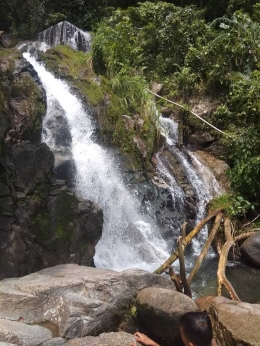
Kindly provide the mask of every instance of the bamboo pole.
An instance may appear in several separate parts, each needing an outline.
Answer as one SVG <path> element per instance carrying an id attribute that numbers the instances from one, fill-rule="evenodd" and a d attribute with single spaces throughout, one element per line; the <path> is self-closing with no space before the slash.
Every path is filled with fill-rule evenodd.
<path id="1" fill-rule="evenodd" d="M 185 106 L 182 105 L 167 99 L 155 93 L 148 89 L 145 89 L 149 92 L 155 96 L 164 100 L 175 105 L 176 106 L 185 110 L 189 112 L 208 125 L 217 131 L 229 137 L 231 137 L 232 136 L 228 135 L 224 132 L 213 125 L 201 117 L 197 114 L 192 111 L 187 109 L 187 105 Z"/>
<path id="2" fill-rule="evenodd" d="M 199 232 L 208 221 L 209 221 L 221 211 L 224 209 L 222 208 L 214 210 L 210 213 L 201 221 L 198 224 L 186 237 L 185 242 L 183 240 L 183 243 L 184 249 L 191 241 Z M 179 251 L 176 249 L 168 259 L 158 268 L 153 272 L 156 274 L 161 274 L 167 269 L 168 269 L 171 264 L 178 258 L 179 258 Z"/>
<path id="3" fill-rule="evenodd" d="M 216 218 L 213 226 L 211 230 L 208 238 L 205 243 L 204 247 L 196 262 L 196 263 L 187 280 L 189 285 L 190 285 L 192 281 L 197 273 L 200 267 L 203 260 L 208 252 L 209 249 L 211 244 L 214 239 L 216 234 L 219 229 L 220 224 L 224 213 L 220 212 L 216 215 Z"/>

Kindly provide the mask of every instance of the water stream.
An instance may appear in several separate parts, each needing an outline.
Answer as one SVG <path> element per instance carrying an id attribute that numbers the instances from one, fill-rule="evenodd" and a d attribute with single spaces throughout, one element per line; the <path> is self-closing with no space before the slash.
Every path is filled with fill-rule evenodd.
<path id="1" fill-rule="evenodd" d="M 78 196 L 94 201 L 102 207 L 104 214 L 104 220 L 103 235 L 96 247 L 95 266 L 119 270 L 135 267 L 152 270 L 162 263 L 169 255 L 168 245 L 162 238 L 156 222 L 148 214 L 144 215 L 139 212 L 140 202 L 131 194 L 123 183 L 119 173 L 115 167 L 113 157 L 109 151 L 95 142 L 95 129 L 91 118 L 91 114 L 86 111 L 78 98 L 70 92 L 70 88 L 65 82 L 55 78 L 52 74 L 46 71 L 43 65 L 39 64 L 29 53 L 24 53 L 24 57 L 31 63 L 36 70 L 46 92 L 47 98 L 47 113 L 43 123 L 43 138 L 54 152 L 58 152 L 52 130 L 54 125 L 48 127 L 49 120 L 60 111 L 59 117 L 65 117 L 68 124 L 71 136 L 71 150 L 76 168 L 75 186 Z"/>
<path id="2" fill-rule="evenodd" d="M 221 194 L 221 189 L 212 172 L 203 164 L 199 161 L 193 153 L 184 148 L 180 149 L 178 146 L 178 123 L 170 118 L 164 118 L 162 116 L 160 120 L 163 132 L 166 138 L 166 142 L 170 151 L 182 164 L 184 168 L 186 176 L 190 184 L 194 189 L 196 196 L 196 225 L 205 215 L 207 203 L 213 198 Z M 167 169 L 160 160 L 160 165 L 158 166 L 159 174 L 166 175 L 169 180 L 172 187 L 173 199 L 178 202 L 179 205 L 183 206 L 185 195 L 183 191 L 180 191 L 180 187 L 176 188 L 177 183 L 174 177 L 167 172 Z M 198 255 L 201 251 L 203 245 L 208 233 L 207 225 L 205 226 L 196 238 L 194 238 L 192 243 L 194 255 Z"/>

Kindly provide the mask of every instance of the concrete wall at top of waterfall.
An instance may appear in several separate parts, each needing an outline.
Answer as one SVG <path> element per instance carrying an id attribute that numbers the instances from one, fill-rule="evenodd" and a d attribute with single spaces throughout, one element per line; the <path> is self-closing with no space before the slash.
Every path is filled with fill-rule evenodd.
<path id="1" fill-rule="evenodd" d="M 52 47 L 54 47 L 58 45 L 63 44 L 67 45 L 74 49 L 86 52 L 90 50 L 91 44 L 91 36 L 89 32 L 85 32 L 67 21 L 63 21 L 50 27 L 43 31 L 39 33 L 37 39 L 41 42 L 43 42 Z"/>

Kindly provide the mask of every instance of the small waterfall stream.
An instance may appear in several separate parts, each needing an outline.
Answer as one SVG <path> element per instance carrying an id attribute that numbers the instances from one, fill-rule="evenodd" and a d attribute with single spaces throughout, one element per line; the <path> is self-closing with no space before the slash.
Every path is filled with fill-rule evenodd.
<path id="1" fill-rule="evenodd" d="M 166 142 L 171 152 L 182 164 L 185 170 L 188 181 L 193 187 L 195 191 L 197 200 L 196 207 L 196 224 L 204 217 L 206 209 L 206 204 L 214 197 L 220 194 L 221 190 L 219 185 L 211 171 L 197 159 L 193 153 L 185 149 L 181 150 L 177 147 L 178 139 L 178 123 L 171 119 L 161 117 L 160 120 L 162 128 L 162 131 L 166 138 Z M 180 187 L 176 188 L 177 183 L 174 177 L 167 172 L 167 169 L 160 160 L 160 164 L 158 167 L 159 174 L 161 174 L 169 179 L 169 175 L 172 188 L 171 190 L 174 195 L 173 199 L 183 206 L 185 193 L 180 191 Z M 194 238 L 192 244 L 195 256 L 199 254 L 202 246 L 207 235 L 207 226 L 205 226 L 196 238 Z"/>

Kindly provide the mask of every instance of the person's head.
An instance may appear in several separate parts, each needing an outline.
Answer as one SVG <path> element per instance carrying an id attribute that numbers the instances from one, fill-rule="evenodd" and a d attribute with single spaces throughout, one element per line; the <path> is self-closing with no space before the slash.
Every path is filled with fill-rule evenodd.
<path id="1" fill-rule="evenodd" d="M 182 340 L 186 346 L 210 346 L 213 338 L 213 335 L 211 322 L 207 314 L 203 312 L 188 312 L 183 315 L 180 320 L 180 329 Z"/>

